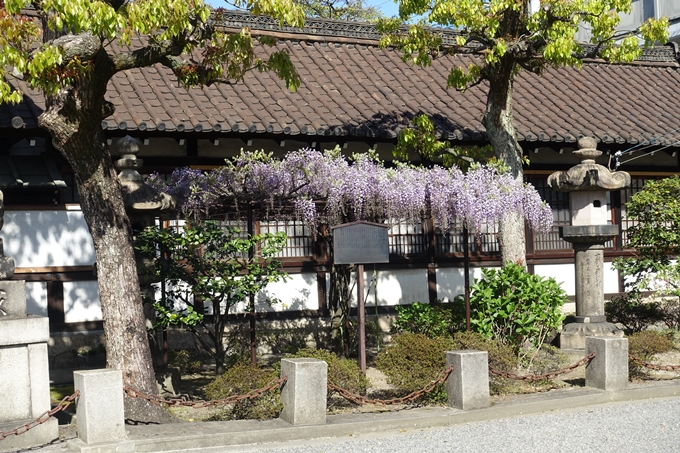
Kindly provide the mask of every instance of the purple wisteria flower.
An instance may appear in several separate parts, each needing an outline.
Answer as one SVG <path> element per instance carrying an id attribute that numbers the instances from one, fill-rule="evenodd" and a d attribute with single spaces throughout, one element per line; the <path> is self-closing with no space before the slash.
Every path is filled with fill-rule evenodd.
<path id="1" fill-rule="evenodd" d="M 293 206 L 294 215 L 315 230 L 319 222 L 334 225 L 354 220 L 419 222 L 426 216 L 431 216 L 442 230 L 447 231 L 456 223 L 466 225 L 473 234 L 481 233 L 485 225 L 494 225 L 510 212 L 521 212 L 530 227 L 538 233 L 547 232 L 552 225 L 552 211 L 531 185 L 515 180 L 510 174 L 500 174 L 491 167 L 479 166 L 471 169 L 466 173 L 455 167 L 448 169 L 438 166 L 427 168 L 401 164 L 388 168 L 368 155 L 357 155 L 351 160 L 341 155 L 339 151 L 321 152 L 308 148 L 290 152 L 280 161 L 261 153 L 243 153 L 221 168 L 207 172 L 186 168 L 177 170 L 165 180 L 157 175 L 149 177 L 149 182 L 175 197 L 184 216 L 206 216 L 217 207 L 226 207 L 231 199 L 236 201 L 246 199 L 274 202 L 278 199 Z"/>

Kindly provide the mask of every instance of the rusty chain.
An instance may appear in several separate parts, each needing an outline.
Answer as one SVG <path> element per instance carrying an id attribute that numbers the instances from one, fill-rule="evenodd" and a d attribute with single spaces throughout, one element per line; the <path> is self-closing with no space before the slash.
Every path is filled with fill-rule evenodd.
<path id="1" fill-rule="evenodd" d="M 46 411 L 34 420 L 31 421 L 9 432 L 4 432 L 0 431 L 0 441 L 12 435 L 18 435 L 23 434 L 33 428 L 46 422 L 57 413 L 64 410 L 71 405 L 74 400 L 81 394 L 77 389 L 72 395 L 64 397 L 57 406 L 50 410 Z"/>
<path id="2" fill-rule="evenodd" d="M 595 357 L 596 353 L 592 352 L 581 360 L 560 370 L 555 371 L 542 374 L 534 374 L 520 375 L 495 369 L 491 366 L 489 366 L 489 374 L 515 380 L 521 380 L 527 382 L 533 382 L 553 379 L 560 375 L 569 373 L 579 366 L 587 364 Z"/>
<path id="3" fill-rule="evenodd" d="M 435 386 L 445 382 L 453 369 L 453 365 L 450 365 L 448 368 L 440 372 L 438 378 L 429 383 L 422 389 L 411 393 L 403 397 L 388 399 L 371 399 L 355 393 L 353 393 L 336 385 L 329 380 L 328 385 L 329 390 L 337 392 L 341 397 L 360 405 L 372 404 L 386 406 L 384 405 L 402 404 L 408 402 L 412 402 L 433 390 Z"/>
<path id="4" fill-rule="evenodd" d="M 670 371 L 674 372 L 676 371 L 680 371 L 680 365 L 663 365 L 650 363 L 643 360 L 630 354 L 628 354 L 629 359 L 633 362 L 641 366 L 657 371 Z"/>
<path id="5" fill-rule="evenodd" d="M 284 377 L 273 380 L 264 387 L 254 390 L 242 395 L 233 395 L 222 399 L 209 401 L 199 400 L 188 401 L 180 398 L 176 398 L 166 399 L 156 395 L 146 394 L 126 385 L 123 390 L 127 396 L 133 398 L 141 398 L 157 405 L 166 405 L 175 407 L 179 406 L 197 408 L 203 408 L 219 406 L 223 406 L 229 404 L 233 404 L 246 399 L 254 399 L 261 396 L 267 392 L 275 389 L 287 381 L 288 377 Z"/>

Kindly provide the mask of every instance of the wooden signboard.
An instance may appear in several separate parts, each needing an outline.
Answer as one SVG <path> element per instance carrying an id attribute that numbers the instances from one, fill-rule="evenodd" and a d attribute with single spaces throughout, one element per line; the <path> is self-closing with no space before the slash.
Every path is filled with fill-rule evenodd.
<path id="1" fill-rule="evenodd" d="M 389 262 L 388 237 L 388 225 L 361 221 L 339 225 L 331 228 L 333 235 L 333 256 L 335 264 L 362 264 L 385 263 Z"/>
<path id="2" fill-rule="evenodd" d="M 358 326 L 358 347 L 359 365 L 364 374 L 366 370 L 365 327 L 364 274 L 364 264 L 379 263 L 389 263 L 388 232 L 388 226 L 384 224 L 379 224 L 361 221 L 339 225 L 331 228 L 333 235 L 333 259 L 335 264 L 357 264 L 357 309 L 359 321 Z"/>

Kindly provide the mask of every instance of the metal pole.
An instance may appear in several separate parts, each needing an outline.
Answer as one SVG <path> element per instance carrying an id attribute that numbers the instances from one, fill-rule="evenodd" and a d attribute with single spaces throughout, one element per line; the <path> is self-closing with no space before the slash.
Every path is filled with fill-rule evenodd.
<path id="1" fill-rule="evenodd" d="M 364 265 L 357 265 L 357 299 L 358 321 L 358 358 L 360 369 L 364 374 L 366 371 L 366 357 L 365 334 L 365 304 L 363 290 L 364 292 Z"/>

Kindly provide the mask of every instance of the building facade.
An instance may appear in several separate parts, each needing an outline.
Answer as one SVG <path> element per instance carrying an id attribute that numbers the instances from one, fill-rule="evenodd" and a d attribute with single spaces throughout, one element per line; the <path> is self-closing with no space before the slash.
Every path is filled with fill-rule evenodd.
<path id="1" fill-rule="evenodd" d="M 282 28 L 269 19 L 236 13 L 225 15 L 223 27 L 250 26 L 253 32 L 278 36 L 278 48 L 288 50 L 302 78 L 302 87 L 292 94 L 270 73 L 254 73 L 242 83 L 183 90 L 168 71 L 161 66 L 118 74 L 110 84 L 108 97 L 117 111 L 102 123 L 115 160 L 115 141 L 128 134 L 142 141 L 143 172 L 167 174 L 179 166 L 210 170 L 242 150 L 265 150 L 281 157 L 286 151 L 307 147 L 323 150 L 339 146 L 346 153 L 377 151 L 381 158 L 390 161 L 398 132 L 418 113 L 427 113 L 434 121 L 439 134 L 457 147 L 487 144 L 481 120 L 487 88 L 480 84 L 463 93 L 446 89 L 446 75 L 451 65 L 466 64 L 477 55 L 451 55 L 435 60 L 430 68 L 415 68 L 401 61 L 396 53 L 378 48 L 379 35 L 372 25 L 311 19 L 304 30 Z M 572 246 L 559 238 L 559 226 L 570 224 L 568 196 L 550 190 L 545 181 L 551 172 L 567 169 L 580 161 L 571 154 L 581 136 L 594 136 L 604 154 L 599 163 L 631 173 L 634 187 L 611 194 L 606 207 L 612 224 L 622 225 L 622 233 L 607 245 L 605 253 L 605 294 L 612 295 L 622 291 L 620 277 L 610 264 L 615 257 L 625 255 L 626 200 L 648 180 L 679 173 L 680 121 L 680 65 L 673 45 L 648 50 L 639 61 L 627 66 L 607 65 L 597 61 L 586 62 L 581 69 L 550 69 L 541 77 L 521 72 L 515 83 L 515 119 L 518 138 L 530 163 L 525 168 L 526 177 L 552 206 L 555 225 L 547 235 L 527 234 L 527 260 L 530 272 L 556 278 L 570 295 L 574 294 Z M 44 103 L 39 96 L 27 90 L 25 103 L 0 108 L 0 187 L 6 195 L 5 225 L 0 234 L 5 244 L 5 254 L 16 258 L 16 279 L 26 280 L 29 307 L 32 312 L 49 316 L 53 332 L 99 329 L 102 322 L 93 267 L 95 256 L 70 168 L 36 124 Z M 365 278 L 375 289 L 366 300 L 372 312 L 389 312 L 394 305 L 452 299 L 464 289 L 462 227 L 443 232 L 428 218 L 418 225 L 392 222 L 389 232 L 390 263 L 367 267 Z M 284 303 L 271 307 L 260 304 L 261 317 L 276 319 L 327 316 L 330 258 L 324 240 L 296 221 L 276 222 L 256 219 L 255 231 L 286 231 L 289 241 L 281 257 L 291 281 L 267 287 Z M 490 225 L 481 236 L 470 238 L 472 276 L 479 276 L 481 266 L 500 266 L 494 225 Z M 224 222 L 242 222 L 227 216 Z"/>

